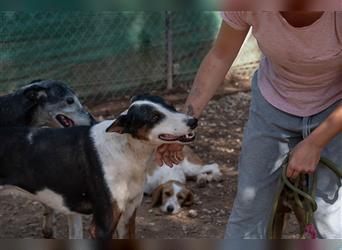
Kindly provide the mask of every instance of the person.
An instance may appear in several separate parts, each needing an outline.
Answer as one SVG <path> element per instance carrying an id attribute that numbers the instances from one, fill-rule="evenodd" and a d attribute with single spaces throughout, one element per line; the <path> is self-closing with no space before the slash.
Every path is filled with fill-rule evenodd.
<path id="1" fill-rule="evenodd" d="M 325 167 L 317 167 L 321 155 L 325 156 L 341 167 L 342 161 L 342 12 L 327 11 L 323 12 L 300 11 L 268 12 L 229 11 L 222 13 L 223 21 L 214 45 L 202 62 L 184 107 L 184 112 L 198 118 L 220 85 L 237 55 L 250 28 L 263 54 L 258 71 L 254 75 L 252 82 L 252 98 L 248 121 L 245 127 L 239 164 L 238 189 L 224 238 L 233 239 L 249 238 L 260 239 L 266 238 L 268 220 L 270 216 L 279 176 L 281 172 L 280 166 L 286 154 L 291 152 L 287 176 L 295 179 L 299 174 L 316 172 L 318 177 L 316 197 L 318 208 L 314 216 L 319 238 L 342 238 L 342 180 Z M 156 159 L 159 164 L 165 163 L 170 166 L 177 164 L 182 160 L 182 146 L 174 144 L 166 144 L 157 149 Z"/>

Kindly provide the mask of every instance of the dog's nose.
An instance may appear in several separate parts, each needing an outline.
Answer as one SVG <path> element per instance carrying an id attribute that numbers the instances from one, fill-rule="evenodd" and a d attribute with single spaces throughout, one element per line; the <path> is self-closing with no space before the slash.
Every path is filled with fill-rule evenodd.
<path id="1" fill-rule="evenodd" d="M 187 126 L 191 127 L 189 128 L 191 129 L 195 129 L 198 125 L 198 119 L 194 118 L 190 118 L 187 122 Z"/>
<path id="2" fill-rule="evenodd" d="M 172 213 L 174 211 L 174 207 L 170 205 L 168 206 L 167 207 L 167 211 L 168 213 Z"/>

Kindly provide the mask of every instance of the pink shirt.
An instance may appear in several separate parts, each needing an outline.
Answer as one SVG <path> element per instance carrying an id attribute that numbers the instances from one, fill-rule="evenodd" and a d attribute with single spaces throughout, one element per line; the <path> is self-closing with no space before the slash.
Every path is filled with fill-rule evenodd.
<path id="1" fill-rule="evenodd" d="M 262 94 L 267 101 L 277 108 L 291 114 L 302 117 L 314 115 L 322 111 L 337 101 L 342 99 L 342 12 L 326 12 L 315 22 L 308 26 L 297 28 L 290 25 L 282 16 L 279 12 L 267 12 L 230 11 L 221 13 L 225 22 L 232 27 L 239 30 L 248 28 L 249 26 L 253 27 L 252 31 L 264 56 L 261 61 L 258 76 L 258 84 Z"/>

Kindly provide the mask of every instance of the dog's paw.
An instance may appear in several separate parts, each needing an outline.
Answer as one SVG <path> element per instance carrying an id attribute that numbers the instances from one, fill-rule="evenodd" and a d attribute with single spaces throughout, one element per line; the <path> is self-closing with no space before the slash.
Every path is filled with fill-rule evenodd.
<path id="1" fill-rule="evenodd" d="M 197 183 L 198 187 L 205 187 L 207 183 L 207 174 L 201 174 L 197 176 Z"/>
<path id="2" fill-rule="evenodd" d="M 200 173 L 197 177 L 197 185 L 200 187 L 204 187 L 207 183 L 214 182 L 212 181 L 218 182 L 222 180 L 222 174 L 219 168 L 218 164 L 215 163 L 213 164 L 203 166 Z"/>

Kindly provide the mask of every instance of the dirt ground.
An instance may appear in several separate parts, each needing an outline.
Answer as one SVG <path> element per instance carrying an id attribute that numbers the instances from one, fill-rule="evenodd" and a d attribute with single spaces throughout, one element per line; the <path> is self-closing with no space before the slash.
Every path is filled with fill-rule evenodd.
<path id="1" fill-rule="evenodd" d="M 203 188 L 198 188 L 195 183 L 190 182 L 189 185 L 195 193 L 195 205 L 188 209 L 184 209 L 181 213 L 172 216 L 161 214 L 158 209 L 151 209 L 150 198 L 145 198 L 137 216 L 137 238 L 202 238 L 217 239 L 223 237 L 228 216 L 231 211 L 236 190 L 238 173 L 236 167 L 241 146 L 243 127 L 248 115 L 248 109 L 250 101 L 250 93 L 239 92 L 213 101 L 209 105 L 201 119 L 197 139 L 193 146 L 196 152 L 207 162 L 218 162 L 224 175 L 223 181 L 219 183 L 212 183 Z M 43 206 L 37 202 L 18 197 L 2 196 L 0 202 L 0 238 L 42 238 L 41 228 L 43 211 Z M 56 238 L 67 238 L 66 216 L 58 215 L 56 221 Z M 295 238 L 296 227 L 293 219 L 286 233 L 286 238 Z M 85 234 L 89 238 L 88 229 L 90 218 L 84 216 Z M 199 214 L 195 218 L 189 217 L 189 209 L 195 210 Z"/>

